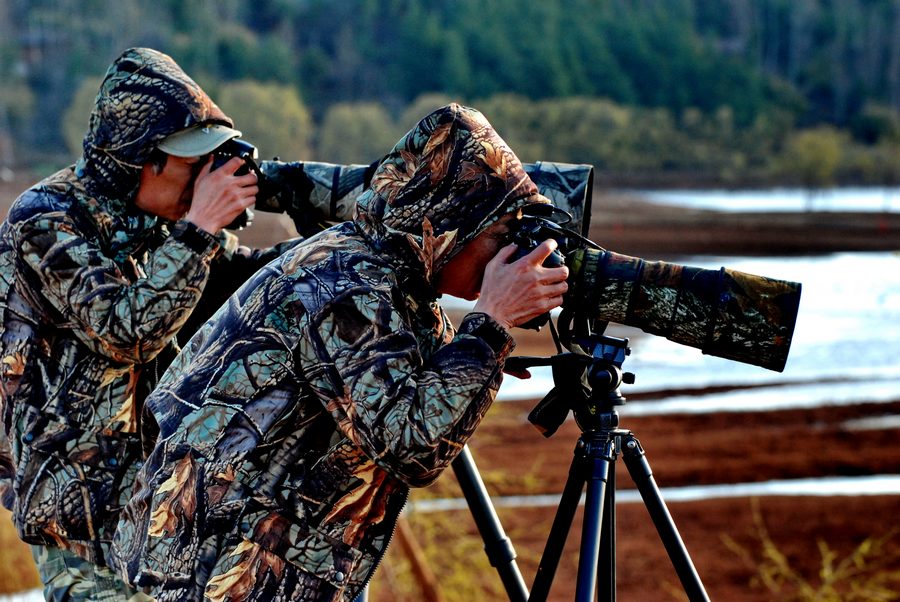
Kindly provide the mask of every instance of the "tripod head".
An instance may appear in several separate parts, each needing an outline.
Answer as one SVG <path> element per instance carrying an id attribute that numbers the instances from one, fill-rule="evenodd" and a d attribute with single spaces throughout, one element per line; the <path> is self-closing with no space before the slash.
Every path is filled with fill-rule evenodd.
<path id="1" fill-rule="evenodd" d="M 568 346 L 571 351 L 548 357 L 520 356 L 509 358 L 506 366 L 512 371 L 523 371 L 532 366 L 552 366 L 554 386 L 529 415 L 529 420 L 546 437 L 552 436 L 572 411 L 581 432 L 616 428 L 618 424 L 618 415 L 614 407 L 626 404 L 626 400 L 619 390 L 621 383 L 634 383 L 634 374 L 622 371 L 623 362 L 630 351 L 627 339 L 599 334 L 572 341 Z"/>

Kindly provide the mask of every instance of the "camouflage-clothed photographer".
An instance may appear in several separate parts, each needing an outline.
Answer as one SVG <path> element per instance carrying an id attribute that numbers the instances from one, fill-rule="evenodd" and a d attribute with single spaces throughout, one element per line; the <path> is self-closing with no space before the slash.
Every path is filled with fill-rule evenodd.
<path id="1" fill-rule="evenodd" d="M 130 49 L 109 68 L 94 106 L 81 160 L 30 188 L 17 199 L 0 229 L 0 405 L 4 424 L 0 432 L 0 480 L 5 481 L 5 504 L 11 508 L 21 537 L 33 545 L 48 599 L 83 599 L 132 593 L 121 584 L 105 570 L 107 548 L 142 457 L 140 431 L 142 398 L 177 351 L 174 338 L 194 310 L 210 315 L 215 308 L 202 307 L 209 273 L 222 272 L 218 294 L 229 291 L 284 248 L 252 253 L 220 229 L 253 202 L 257 188 L 256 175 L 233 177 L 242 160 L 233 159 L 212 173 L 204 155 L 239 133 L 212 100 L 166 55 L 147 49 Z M 267 165 L 268 171 L 303 171 L 296 165 Z"/>
<path id="2" fill-rule="evenodd" d="M 410 486 L 423 486 L 437 478 L 471 436 L 493 400 L 513 341 L 506 330 L 560 304 L 568 269 L 541 266 L 556 244 L 549 240 L 516 262 L 508 263 L 515 249 L 507 239 L 522 206 L 546 202 L 516 157 L 479 112 L 452 104 L 427 116 L 402 139 L 374 173 L 371 189 L 358 198 L 357 217 L 307 240 L 261 270 L 230 299 L 188 344 L 146 403 L 160 428 L 158 443 L 139 474 L 136 494 L 125 510 L 115 538 L 114 555 L 126 579 L 150 588 L 158 600 L 337 600 L 353 598 L 371 576 L 385 550 Z M 442 292 L 479 301 L 455 331 L 436 301 Z"/>

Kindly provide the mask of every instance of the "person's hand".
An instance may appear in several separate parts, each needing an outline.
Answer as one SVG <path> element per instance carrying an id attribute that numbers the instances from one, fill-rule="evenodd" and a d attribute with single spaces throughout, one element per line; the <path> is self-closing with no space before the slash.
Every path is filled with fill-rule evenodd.
<path id="1" fill-rule="evenodd" d="M 561 305 L 568 286 L 566 282 L 568 268 L 564 266 L 553 268 L 543 267 L 543 263 L 558 245 L 555 240 L 550 239 L 540 244 L 527 255 L 508 264 L 517 247 L 512 244 L 505 247 L 487 264 L 482 282 L 480 296 L 473 311 L 486 313 L 507 329 L 524 323 Z"/>
<path id="2" fill-rule="evenodd" d="M 247 174 L 236 176 L 235 172 L 246 164 L 240 157 L 234 157 L 214 171 L 210 171 L 213 160 L 211 156 L 196 178 L 194 185 L 191 206 L 184 219 L 190 221 L 203 230 L 214 234 L 230 223 L 246 209 L 253 205 L 258 192 L 257 177 L 252 170 Z"/>

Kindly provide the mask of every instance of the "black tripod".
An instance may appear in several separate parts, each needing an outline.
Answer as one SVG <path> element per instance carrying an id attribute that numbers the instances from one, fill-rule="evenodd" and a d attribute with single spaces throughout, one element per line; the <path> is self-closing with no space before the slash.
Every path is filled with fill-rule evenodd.
<path id="1" fill-rule="evenodd" d="M 626 403 L 618 388 L 622 382 L 633 382 L 633 375 L 622 372 L 621 366 L 629 350 L 627 340 L 603 335 L 589 339 L 590 353 L 563 353 L 547 358 L 511 357 L 506 366 L 515 370 L 541 365 L 552 365 L 555 386 L 530 414 L 529 419 L 549 438 L 572 411 L 581 430 L 567 480 L 530 594 L 515 562 L 515 552 L 504 532 L 467 448 L 454 462 L 453 468 L 485 544 L 485 549 L 491 563 L 498 571 L 510 600 L 516 602 L 547 600 L 565 543 L 583 492 L 586 488 L 584 514 L 576 588 L 576 602 L 591 602 L 597 593 L 603 601 L 616 599 L 615 566 L 615 464 L 621 453 L 631 477 L 637 487 L 690 601 L 710 600 L 657 487 L 643 449 L 631 431 L 619 427 L 619 416 L 614 407 Z"/>

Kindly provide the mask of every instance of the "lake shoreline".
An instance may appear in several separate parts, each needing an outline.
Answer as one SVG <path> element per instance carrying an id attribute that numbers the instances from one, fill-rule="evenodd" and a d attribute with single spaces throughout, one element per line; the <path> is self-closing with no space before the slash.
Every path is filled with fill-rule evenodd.
<path id="1" fill-rule="evenodd" d="M 624 417 L 621 426 L 633 431 L 645 451 L 657 485 L 663 489 L 703 485 L 711 486 L 841 476 L 846 477 L 900 473 L 900 457 L 896 453 L 897 427 L 858 431 L 852 425 L 873 415 L 900 415 L 900 400 L 885 404 L 868 404 L 785 411 Z M 712 600 L 744 602 L 780 599 L 757 583 L 768 552 L 777 549 L 798 578 L 816 584 L 823 561 L 822 545 L 843 560 L 860 547 L 890 533 L 885 519 L 895 513 L 898 495 L 794 495 L 736 496 L 690 501 L 667 500 L 667 505 Z M 491 496 L 560 494 L 564 487 L 580 430 L 570 419 L 551 438 L 544 438 L 525 418 L 537 400 L 525 400 L 495 405 L 469 445 Z M 617 504 L 618 590 L 623 599 L 664 600 L 681 587 L 642 503 Z M 519 565 L 530 584 L 557 508 L 551 507 L 497 507 L 497 512 L 520 557 Z M 552 599 L 573 599 L 582 515 L 579 509 L 567 540 Z M 437 539 L 445 543 L 468 536 L 472 550 L 480 538 L 466 509 L 440 513 L 452 528 Z M 884 562 L 883 571 L 900 569 L 900 537 L 895 536 L 862 564 Z M 454 478 L 447 475 L 431 488 L 414 492 L 413 500 L 461 496 Z M 633 493 L 634 486 L 623 462 L 617 462 L 617 491 Z M 413 514 L 409 519 L 424 532 L 431 513 Z M 494 570 L 480 566 L 478 579 L 490 580 Z M 784 595 L 794 590 L 787 584 Z"/>
<path id="2" fill-rule="evenodd" d="M 900 213 L 873 212 L 802 211 L 756 212 L 723 212 L 653 203 L 636 193 L 606 192 L 597 190 L 593 200 L 590 238 L 605 248 L 619 253 L 653 259 L 693 255 L 781 256 L 822 254 L 845 251 L 890 251 L 900 249 Z"/>

